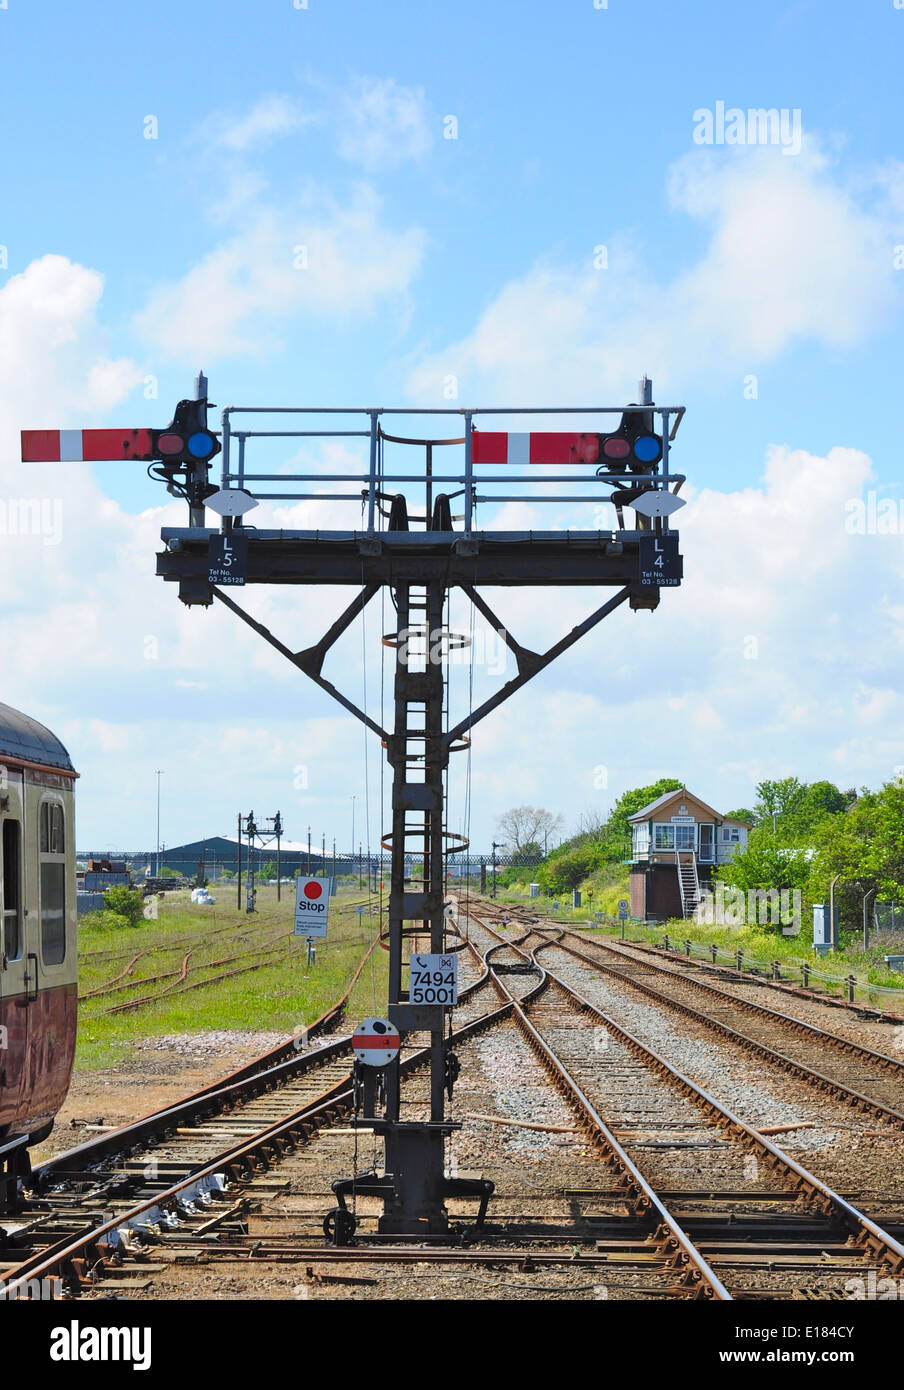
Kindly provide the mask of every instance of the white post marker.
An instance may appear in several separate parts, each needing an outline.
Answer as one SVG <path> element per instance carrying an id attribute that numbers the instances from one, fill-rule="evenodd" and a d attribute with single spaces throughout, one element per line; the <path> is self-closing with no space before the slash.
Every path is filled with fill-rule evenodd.
<path id="1" fill-rule="evenodd" d="M 377 1067 L 383 1067 L 395 1060 L 399 1053 L 401 1038 L 397 1027 L 389 1020 L 377 1017 L 371 1017 L 366 1019 L 356 1027 L 352 1036 L 353 1051 L 357 1060 L 366 1065 Z"/>
<path id="2" fill-rule="evenodd" d="M 299 877 L 297 883 L 294 935 L 310 938 L 322 938 L 326 936 L 332 883 L 331 879 L 308 877 Z"/>
<path id="3" fill-rule="evenodd" d="M 409 1003 L 414 1004 L 440 1004 L 451 1008 L 458 1004 L 458 962 L 457 953 L 444 954 L 411 954 L 409 964 Z"/>

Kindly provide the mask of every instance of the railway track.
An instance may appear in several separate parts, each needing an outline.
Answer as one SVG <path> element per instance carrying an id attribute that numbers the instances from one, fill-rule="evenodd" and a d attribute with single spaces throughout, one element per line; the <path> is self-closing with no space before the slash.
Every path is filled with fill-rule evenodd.
<path id="1" fill-rule="evenodd" d="M 869 1114 L 898 1129 L 904 1129 L 904 1061 L 818 1027 L 773 1008 L 737 996 L 711 982 L 688 977 L 668 965 L 639 958 L 618 944 L 591 941 L 566 931 L 555 945 L 572 957 L 698 1023 L 824 1093 L 831 1094 L 851 1108 Z"/>
<path id="2" fill-rule="evenodd" d="M 555 944 L 544 935 L 529 952 L 510 942 L 544 972 L 549 985 L 525 1005 L 512 1001 L 515 1017 L 555 1082 L 584 1118 L 590 1137 L 634 1184 L 641 1174 L 647 1187 L 638 1189 L 638 1202 L 649 1204 L 657 1189 L 679 1187 L 689 1155 L 699 1154 L 700 1184 L 707 1196 L 670 1210 L 660 1196 L 656 1210 L 680 1258 L 689 1261 L 687 1274 L 705 1297 L 775 1298 L 794 1296 L 804 1279 L 809 1296 L 843 1298 L 846 1281 L 879 1266 L 895 1275 L 904 1269 L 904 1249 L 896 1239 L 717 1101 L 539 961 L 538 956 Z"/>
<path id="3" fill-rule="evenodd" d="M 154 1236 L 178 1212 L 190 1228 L 219 1225 L 208 1210 L 218 1194 L 252 1183 L 259 1172 L 350 1110 L 353 1103 L 351 1036 L 346 1035 L 300 1053 L 293 1038 L 219 1082 L 207 1086 L 176 1104 L 79 1145 L 39 1165 L 33 1173 L 32 1199 L 16 1218 L 3 1217 L 0 1227 L 0 1277 L 10 1298 L 30 1279 L 60 1278 L 71 1292 L 79 1291 L 93 1269 L 110 1261 L 120 1270 L 143 1233 Z M 336 1025 L 371 952 L 367 951 L 340 1002 L 306 1030 L 306 1040 Z M 494 1019 L 499 1010 L 477 1010 L 475 1018 L 458 1030 L 458 1036 L 468 1037 Z M 462 993 L 466 1004 L 489 983 L 489 973 L 480 961 L 481 975 Z M 414 1070 L 428 1059 L 428 1049 L 418 1049 L 405 1059 L 405 1070 Z"/>
<path id="4" fill-rule="evenodd" d="M 546 929 L 556 932 L 556 947 L 579 961 L 716 1033 L 825 1094 L 830 1094 L 855 1110 L 871 1115 L 895 1128 L 904 1130 L 904 1059 L 871 1048 L 782 1011 L 735 994 L 708 980 L 697 978 L 619 943 L 591 939 L 550 922 Z M 528 931 L 542 919 L 519 915 L 515 920 Z"/>
<path id="5" fill-rule="evenodd" d="M 56 1157 L 37 1170 L 32 1230 L 21 1224 L 0 1251 L 0 1271 L 10 1297 L 34 1279 L 60 1278 L 69 1294 L 141 1291 L 154 1272 L 200 1261 L 236 1268 L 314 1262 L 402 1268 L 409 1264 L 489 1264 L 521 1270 L 543 1266 L 581 1290 L 613 1286 L 617 1297 L 736 1299 L 844 1296 L 845 1281 L 877 1268 L 892 1274 L 904 1273 L 904 1246 L 625 1030 L 551 970 L 541 957 L 556 943 L 527 931 L 522 944 L 507 940 L 472 914 L 468 924 L 475 977 L 462 993 L 466 1022 L 454 1031 L 455 1042 L 465 1047 L 488 1030 L 517 1030 L 572 1111 L 589 1147 L 603 1159 L 605 1180 L 583 1190 L 561 1192 L 566 1220 L 530 1222 L 511 1194 L 495 1199 L 492 1226 L 464 1235 L 473 1248 L 405 1246 L 363 1228 L 351 1250 L 312 1244 L 311 1215 L 252 1210 L 311 1167 L 307 1154 L 324 1136 L 351 1133 L 336 1126 L 355 1106 L 347 1036 L 295 1057 L 266 1057 L 171 1108 Z M 415 1073 L 427 1061 L 427 1049 L 415 1049 L 402 1059 L 405 1073 Z M 575 1258 L 593 1284 L 576 1284 Z M 313 1271 L 320 1281 L 349 1275 Z"/>

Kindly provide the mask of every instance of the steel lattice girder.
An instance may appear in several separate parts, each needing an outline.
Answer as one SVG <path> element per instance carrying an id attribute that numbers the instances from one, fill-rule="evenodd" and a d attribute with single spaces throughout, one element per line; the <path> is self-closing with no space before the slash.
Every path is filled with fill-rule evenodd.
<path id="1" fill-rule="evenodd" d="M 351 585 L 423 583 L 442 578 L 448 586 L 631 586 L 633 606 L 656 607 L 659 589 L 640 584 L 640 551 L 642 532 L 478 533 L 467 541 L 458 533 L 381 533 L 370 537 L 363 533 L 314 533 L 296 536 L 242 529 L 248 541 L 247 583 Z M 207 582 L 209 538 L 215 533 L 202 528 L 166 529 L 161 533 L 168 548 L 157 555 L 157 575 L 171 581 Z"/>

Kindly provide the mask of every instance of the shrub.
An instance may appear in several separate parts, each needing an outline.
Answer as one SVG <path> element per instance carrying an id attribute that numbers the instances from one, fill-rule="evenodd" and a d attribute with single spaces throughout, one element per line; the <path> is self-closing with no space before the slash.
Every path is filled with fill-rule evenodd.
<path id="1" fill-rule="evenodd" d="M 125 915 L 109 910 L 91 910 L 79 916 L 79 928 L 98 930 L 120 930 L 134 925 Z"/>
<path id="2" fill-rule="evenodd" d="M 124 926 L 137 926 L 143 921 L 143 901 L 142 894 L 138 890 L 125 887 L 114 887 L 106 890 L 104 896 L 105 912 L 122 918 Z"/>

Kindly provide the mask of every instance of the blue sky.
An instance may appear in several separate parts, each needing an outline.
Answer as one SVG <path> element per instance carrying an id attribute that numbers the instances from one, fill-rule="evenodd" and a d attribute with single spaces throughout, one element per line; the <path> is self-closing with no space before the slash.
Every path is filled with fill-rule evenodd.
<path id="1" fill-rule="evenodd" d="M 181 611 L 172 591 L 153 579 L 154 534 L 182 517 L 138 467 L 24 471 L 16 461 L 20 426 L 165 423 L 201 365 L 216 402 L 437 404 L 446 372 L 457 375 L 462 404 L 628 401 L 641 371 L 688 410 L 675 460 L 691 481 L 682 526 L 688 583 L 653 615 L 618 615 L 474 741 L 472 835 L 483 844 L 512 798 L 548 805 L 573 825 L 581 809 L 601 809 L 626 786 L 676 773 L 721 809 L 750 803 L 757 778 L 791 772 L 855 785 L 895 776 L 900 754 L 901 533 L 859 536 L 844 527 L 847 503 L 867 495 L 900 498 L 898 388 L 904 195 L 896 105 L 904 16 L 893 4 L 761 3 L 757 8 L 653 3 L 329 4 L 325 0 L 85 6 L 12 0 L 0 13 L 0 236 L 9 264 L 0 275 L 0 455 L 4 496 L 61 499 L 62 535 L 6 537 L 2 574 L 9 639 L 21 657 L 7 666 L 4 699 L 41 717 L 67 739 L 82 773 L 79 843 L 144 846 L 153 838 L 153 768 L 166 768 L 165 833 L 169 842 L 225 831 L 239 806 L 283 810 L 290 835 L 345 833 L 364 755 L 357 731 L 315 691 L 235 634 L 225 615 Z M 724 105 L 800 112 L 802 147 L 696 145 L 695 112 Z M 553 639 L 588 606 L 514 599 L 509 610 L 523 640 Z M 283 633 L 317 623 L 311 604 L 271 591 L 252 599 Z M 359 633 L 339 657 L 350 688 L 363 681 Z M 612 711 L 645 736 L 611 743 Z M 311 245 L 311 272 L 292 271 L 293 247 Z M 607 246 L 608 269 L 593 268 L 597 246 Z"/>

